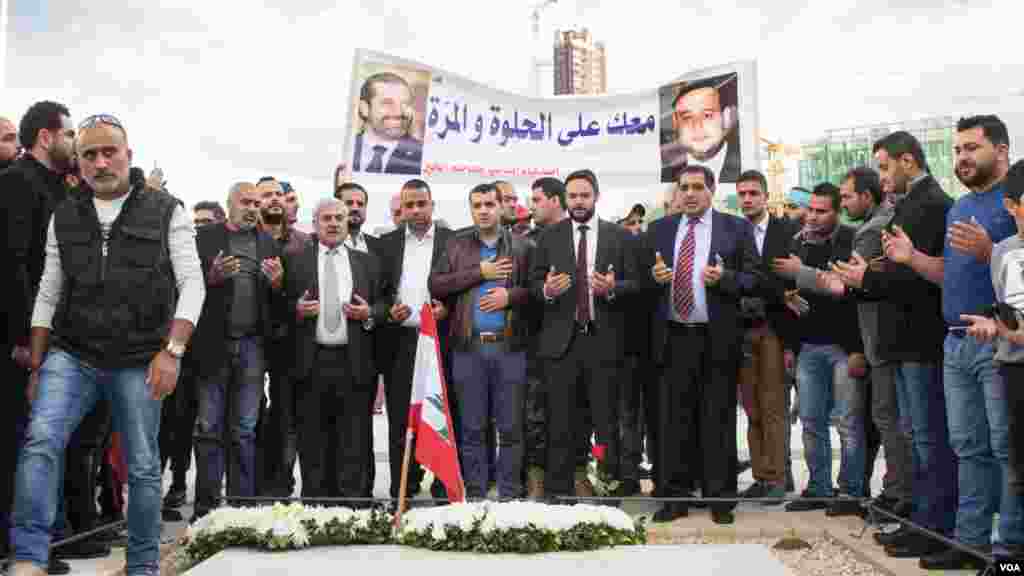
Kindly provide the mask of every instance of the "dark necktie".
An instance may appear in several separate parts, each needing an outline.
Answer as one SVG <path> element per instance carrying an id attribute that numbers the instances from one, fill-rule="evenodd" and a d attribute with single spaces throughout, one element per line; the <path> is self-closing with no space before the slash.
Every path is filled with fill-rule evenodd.
<path id="1" fill-rule="evenodd" d="M 587 232 L 590 228 L 586 225 L 579 225 L 580 238 L 577 249 L 576 276 L 577 297 L 576 310 L 576 321 L 581 324 L 588 324 L 591 320 L 589 307 L 589 286 L 587 252 Z"/>
<path id="2" fill-rule="evenodd" d="M 695 226 L 698 221 L 695 217 L 688 220 L 688 229 L 680 248 L 675 267 L 673 297 L 673 305 L 680 321 L 686 322 L 695 305 L 692 282 L 692 277 L 695 247 Z"/>
<path id="3" fill-rule="evenodd" d="M 387 147 L 381 145 L 377 145 L 372 147 L 374 154 L 366 171 L 369 172 L 382 172 L 383 168 L 383 157 Z"/>

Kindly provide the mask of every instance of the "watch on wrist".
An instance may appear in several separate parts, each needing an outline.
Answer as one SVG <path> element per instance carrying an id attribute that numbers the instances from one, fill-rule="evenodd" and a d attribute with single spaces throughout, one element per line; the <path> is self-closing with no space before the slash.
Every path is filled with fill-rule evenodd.
<path id="1" fill-rule="evenodd" d="M 182 359 L 186 348 L 184 344 L 178 343 L 172 340 L 168 339 L 164 349 L 172 356 L 177 359 Z"/>
<path id="2" fill-rule="evenodd" d="M 372 331 L 375 325 L 373 316 L 371 314 L 367 319 L 363 321 L 362 325 L 364 330 L 368 331 Z"/>

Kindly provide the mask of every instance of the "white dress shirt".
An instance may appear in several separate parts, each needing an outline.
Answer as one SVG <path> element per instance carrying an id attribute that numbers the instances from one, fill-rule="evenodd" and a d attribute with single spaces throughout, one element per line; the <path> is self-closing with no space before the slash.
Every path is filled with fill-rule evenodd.
<path id="1" fill-rule="evenodd" d="M 756 246 L 758 251 L 759 256 L 763 255 L 763 246 L 767 231 L 769 220 L 769 216 L 766 209 L 759 223 L 753 223 Z"/>
<path id="2" fill-rule="evenodd" d="M 320 313 L 317 318 L 316 331 L 316 339 L 319 344 L 329 346 L 344 345 L 348 343 L 347 332 L 347 318 L 342 311 L 341 323 L 334 333 L 327 331 L 324 311 L 326 307 L 324 300 L 326 296 L 324 286 L 327 259 L 333 257 L 338 280 L 338 291 L 339 301 L 337 305 L 340 312 L 342 304 L 349 303 L 352 297 L 352 288 L 351 268 L 347 246 L 339 245 L 336 254 L 330 256 L 327 252 L 331 249 L 320 242 L 318 253 L 318 297 L 320 301 Z"/>
<path id="3" fill-rule="evenodd" d="M 384 146 L 386 149 L 382 156 L 381 173 L 385 173 L 389 161 L 398 144 L 398 140 L 385 140 L 377 138 L 371 129 L 367 129 L 363 135 L 360 163 L 360 171 L 367 172 L 374 156 L 374 146 Z"/>
<path id="4" fill-rule="evenodd" d="M 671 317 L 673 321 L 684 323 L 707 323 L 709 319 L 707 310 L 705 284 L 703 278 L 703 269 L 709 263 L 712 232 L 713 211 L 709 208 L 705 213 L 697 218 L 698 222 L 694 228 L 695 243 L 691 279 L 692 292 L 694 305 L 688 318 L 680 318 L 673 304 L 674 298 L 670 301 Z M 673 270 L 676 265 L 683 241 L 689 229 L 689 217 L 683 214 L 676 235 L 672 262 Z M 673 280 L 673 292 L 677 289 L 676 284 Z"/>
<path id="5" fill-rule="evenodd" d="M 174 209 L 169 226 L 168 245 L 173 272 L 179 295 L 174 318 L 189 321 L 195 326 L 199 318 L 206 294 L 200 259 L 197 251 L 194 226 L 191 219 L 182 206 L 178 205 Z M 53 319 L 62 294 L 63 279 L 59 248 L 52 216 L 48 226 L 44 269 L 32 316 L 32 326 L 51 329 Z M 106 255 L 110 227 L 119 214 L 127 196 L 112 201 L 94 200 L 104 239 L 103 252 Z"/>
<path id="6" fill-rule="evenodd" d="M 421 240 L 413 233 L 411 225 L 406 227 L 406 232 L 402 271 L 398 292 L 399 302 L 410 307 L 413 313 L 401 324 L 407 327 L 420 328 L 420 311 L 424 303 L 430 302 L 430 296 L 428 283 L 434 247 L 434 241 L 436 226 L 432 223 Z"/>
<path id="7" fill-rule="evenodd" d="M 577 251 L 581 235 L 579 227 L 584 224 L 588 226 L 587 235 L 587 270 L 588 278 L 592 278 L 595 268 L 597 252 L 599 220 L 595 213 L 586 223 L 578 223 L 572 220 L 573 232 L 573 243 L 574 267 L 572 271 L 558 271 L 561 272 L 571 272 L 575 277 L 575 263 L 578 258 Z M 590 319 L 596 320 L 593 297 L 593 289 L 590 285 L 589 298 Z M 573 278 L 573 286 L 568 289 L 575 290 L 576 282 L 580 282 L 582 279 Z M 607 273 L 607 270 L 601 270 L 600 273 Z"/>

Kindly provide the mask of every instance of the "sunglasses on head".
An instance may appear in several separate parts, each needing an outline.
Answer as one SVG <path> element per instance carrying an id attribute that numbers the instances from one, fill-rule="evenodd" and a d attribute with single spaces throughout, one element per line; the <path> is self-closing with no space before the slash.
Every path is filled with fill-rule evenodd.
<path id="1" fill-rule="evenodd" d="M 87 117 L 79 124 L 78 129 L 80 131 L 87 128 L 92 128 L 102 124 L 113 126 L 126 133 L 126 131 L 122 123 L 115 116 L 104 114 L 98 114 Z"/>

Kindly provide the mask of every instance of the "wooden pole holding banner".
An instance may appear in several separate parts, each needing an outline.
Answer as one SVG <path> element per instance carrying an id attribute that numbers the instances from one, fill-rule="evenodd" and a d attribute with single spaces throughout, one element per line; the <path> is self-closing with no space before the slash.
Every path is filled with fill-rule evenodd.
<path id="1" fill-rule="evenodd" d="M 407 427 L 405 447 L 401 472 L 399 496 L 393 526 L 396 532 L 401 525 L 401 520 L 405 507 L 405 502 L 408 485 L 408 474 L 414 435 L 412 427 Z"/>

